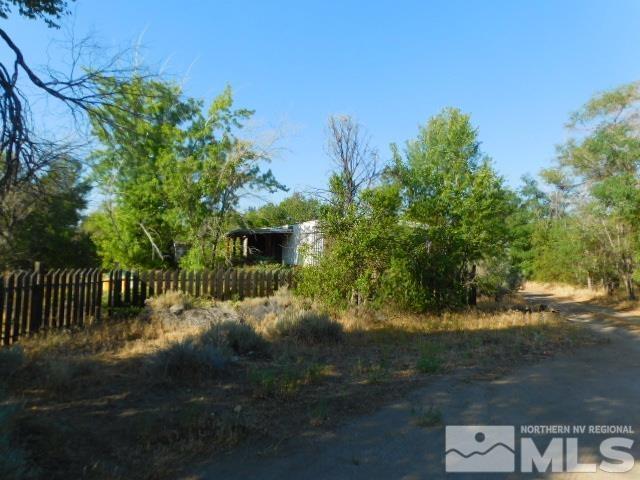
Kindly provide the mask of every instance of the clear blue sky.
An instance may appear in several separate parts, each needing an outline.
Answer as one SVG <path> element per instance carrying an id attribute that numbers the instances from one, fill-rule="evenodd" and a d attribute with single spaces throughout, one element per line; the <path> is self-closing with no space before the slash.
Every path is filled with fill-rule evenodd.
<path id="1" fill-rule="evenodd" d="M 324 150 L 325 121 L 331 113 L 349 113 L 366 126 L 383 159 L 389 158 L 389 143 L 404 141 L 416 135 L 417 127 L 445 106 L 456 106 L 469 113 L 479 129 L 484 151 L 493 158 L 497 170 L 514 186 L 524 172 L 536 173 L 553 160 L 554 146 L 565 138 L 563 125 L 569 115 L 595 92 L 640 79 L 640 1 L 512 1 L 315 1 L 77 0 L 72 19 L 77 36 L 93 31 L 104 44 L 128 45 L 142 34 L 146 60 L 156 65 L 166 62 L 169 71 L 178 75 L 188 72 L 187 93 L 209 100 L 228 83 L 234 87 L 237 105 L 255 109 L 257 122 L 267 126 L 288 125 L 288 134 L 279 142 L 283 150 L 271 166 L 280 180 L 295 190 L 324 185 L 330 166 Z M 40 22 L 12 20 L 3 23 L 33 63 L 44 63 L 47 44 L 64 33 L 48 29 Z"/>

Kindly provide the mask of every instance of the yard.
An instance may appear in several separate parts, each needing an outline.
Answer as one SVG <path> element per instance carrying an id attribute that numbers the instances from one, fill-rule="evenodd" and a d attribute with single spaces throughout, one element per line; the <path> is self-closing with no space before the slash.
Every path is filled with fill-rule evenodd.
<path id="1" fill-rule="evenodd" d="M 0 352 L 1 369 L 10 373 L 5 377 L 7 399 L 3 406 L 4 427 L 0 448 L 14 460 L 14 472 L 3 472 L 3 478 L 28 478 L 46 474 L 46 478 L 172 478 L 195 460 L 209 458 L 249 441 L 262 453 L 276 450 L 283 440 L 302 435 L 318 435 L 355 415 L 366 413 L 441 375 L 461 372 L 471 378 L 494 378 L 517 366 L 597 342 L 587 329 L 578 329 L 553 312 L 523 313 L 512 307 L 523 302 L 517 296 L 502 304 L 481 303 L 477 309 L 438 315 L 415 315 L 381 312 L 328 313 L 310 302 L 281 291 L 272 297 L 222 302 L 193 299 L 171 291 L 152 300 L 138 318 L 97 324 L 74 332 L 64 331 L 37 336 Z M 427 428 L 440 423 L 439 411 L 427 408 L 417 421 Z"/>

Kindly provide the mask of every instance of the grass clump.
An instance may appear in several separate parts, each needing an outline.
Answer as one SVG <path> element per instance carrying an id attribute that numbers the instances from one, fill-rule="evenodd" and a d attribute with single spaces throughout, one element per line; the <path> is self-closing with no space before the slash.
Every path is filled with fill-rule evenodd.
<path id="1" fill-rule="evenodd" d="M 422 348 L 420 355 L 416 363 L 416 370 L 421 373 L 426 374 L 432 374 L 440 372 L 443 367 L 443 363 L 439 353 L 439 349 L 431 345 L 427 345 Z"/>
<path id="2" fill-rule="evenodd" d="M 254 368 L 249 373 L 249 382 L 253 385 L 254 396 L 260 398 L 269 397 L 284 398 L 293 396 L 305 385 L 319 384 L 328 373 L 326 367 L 319 364 L 311 364 L 309 365 L 288 365 L 263 368 Z"/>
<path id="3" fill-rule="evenodd" d="M 227 349 L 232 351 L 238 355 L 251 355 L 265 357 L 269 357 L 269 344 L 251 325 L 234 320 L 224 320 L 213 325 L 210 330 L 203 335 L 203 341 L 210 343 L 222 349 Z"/>
<path id="4" fill-rule="evenodd" d="M 431 406 L 425 409 L 424 408 L 413 412 L 415 416 L 414 420 L 414 424 L 419 427 L 425 428 L 437 426 L 442 425 L 443 421 L 443 416 L 441 411 L 437 407 Z"/>
<path id="5" fill-rule="evenodd" d="M 326 314 L 313 311 L 300 311 L 296 312 L 289 312 L 277 320 L 270 329 L 270 333 L 277 338 L 284 339 L 289 339 L 299 343 L 312 344 L 317 344 L 329 342 L 338 342 L 342 340 L 343 332 L 343 326 L 338 322 L 333 320 Z"/>
<path id="6" fill-rule="evenodd" d="M 228 363 L 228 358 L 222 350 L 216 346 L 191 338 L 173 343 L 168 348 L 158 351 L 150 363 L 151 373 L 161 378 L 176 381 L 187 381 L 198 380 L 208 376 L 213 376 L 224 370 Z"/>
<path id="7" fill-rule="evenodd" d="M 179 291 L 174 290 L 170 290 L 146 300 L 146 304 L 153 310 L 167 310 L 174 306 L 182 306 L 184 310 L 188 310 L 194 307 L 194 299 L 189 295 Z"/>

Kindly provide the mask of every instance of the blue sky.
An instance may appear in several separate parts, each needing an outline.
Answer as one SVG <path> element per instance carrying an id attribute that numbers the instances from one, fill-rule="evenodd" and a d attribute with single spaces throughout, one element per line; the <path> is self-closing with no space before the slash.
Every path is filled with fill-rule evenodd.
<path id="1" fill-rule="evenodd" d="M 283 129 L 279 154 L 271 166 L 278 178 L 293 190 L 324 186 L 330 166 L 324 150 L 326 117 L 334 113 L 352 114 L 367 128 L 382 159 L 388 159 L 390 142 L 402 143 L 416 135 L 418 126 L 445 106 L 456 106 L 471 114 L 483 144 L 483 149 L 509 183 L 515 186 L 523 173 L 535 173 L 552 162 L 555 146 L 567 137 L 563 127 L 569 114 L 596 92 L 640 79 L 640 1 L 360 1 L 299 1 L 77 0 L 68 23 L 79 37 L 91 31 L 104 45 L 128 45 L 142 37 L 145 60 L 185 79 L 186 93 L 209 100 L 228 83 L 234 88 L 237 106 L 255 109 L 257 126 Z M 33 64 L 47 62 L 46 50 L 52 39 L 65 37 L 64 32 L 46 29 L 42 23 L 15 19 L 3 22 Z"/>

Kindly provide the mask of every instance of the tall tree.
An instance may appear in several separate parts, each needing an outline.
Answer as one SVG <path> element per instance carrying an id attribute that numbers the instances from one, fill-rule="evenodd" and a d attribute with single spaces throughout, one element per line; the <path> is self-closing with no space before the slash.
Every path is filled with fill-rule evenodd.
<path id="1" fill-rule="evenodd" d="M 90 186 L 86 179 L 82 179 L 82 169 L 80 163 L 71 159 L 67 159 L 63 162 L 56 163 L 41 180 L 39 185 L 40 195 L 33 196 L 28 192 L 17 195 L 15 200 L 20 204 L 29 203 L 28 213 L 9 219 L 0 216 L 0 222 L 4 223 L 14 222 L 11 226 L 12 235 L 0 243 L 0 267 L 5 268 L 33 268 L 33 261 L 41 261 L 48 268 L 90 267 L 98 264 L 94 246 L 86 232 L 81 228 L 82 214 L 87 206 L 87 196 L 90 190 Z"/>
<path id="2" fill-rule="evenodd" d="M 358 197 L 359 192 L 370 187 L 379 175 L 377 151 L 370 146 L 369 138 L 364 129 L 355 119 L 348 115 L 330 116 L 328 123 L 328 135 L 327 145 L 329 156 L 334 165 L 334 170 L 330 178 L 330 199 L 340 210 L 345 211 L 352 206 Z"/>
<path id="3" fill-rule="evenodd" d="M 634 278 L 637 264 L 638 238 L 640 231 L 640 169 L 640 83 L 632 83 L 594 96 L 582 108 L 572 115 L 568 128 L 574 136 L 558 149 L 558 167 L 546 174 L 549 178 L 566 178 L 573 188 L 571 200 L 574 213 L 591 231 L 588 256 L 599 256 L 598 265 L 608 258 L 631 299 L 635 299 Z M 608 271 L 608 267 L 598 269 Z"/>
<path id="4" fill-rule="evenodd" d="M 258 208 L 250 208 L 241 217 L 238 221 L 240 225 L 252 228 L 267 227 L 299 223 L 311 220 L 318 219 L 321 213 L 321 204 L 318 199 L 305 196 L 297 192 L 284 199 L 279 204 L 269 203 Z"/>
<path id="5" fill-rule="evenodd" d="M 407 143 L 404 160 L 399 150 L 395 149 L 396 173 L 402 185 L 407 220 L 420 227 L 422 239 L 414 256 L 425 260 L 419 267 L 425 286 L 440 295 L 441 303 L 460 301 L 465 286 L 470 292 L 470 302 L 474 303 L 476 265 L 480 262 L 506 254 L 511 239 L 507 219 L 512 211 L 513 205 L 500 177 L 492 169 L 489 159 L 481 153 L 477 130 L 472 125 L 469 116 L 456 109 L 449 108 L 430 119 L 426 126 L 421 128 L 417 138 Z"/>
<path id="6" fill-rule="evenodd" d="M 105 264 L 116 262 L 129 266 L 176 266 L 179 260 L 182 265 L 197 268 L 213 264 L 219 256 L 219 245 L 230 215 L 235 209 L 242 194 L 251 189 L 279 190 L 285 188 L 276 181 L 270 170 L 263 171 L 261 165 L 269 156 L 252 142 L 238 137 L 236 133 L 252 111 L 232 109 L 232 94 L 229 88 L 216 98 L 205 113 L 201 101 L 183 97 L 179 87 L 164 82 L 134 78 L 120 90 L 112 105 L 105 106 L 92 117 L 95 134 L 102 146 L 93 153 L 94 178 L 107 197 L 102 210 L 93 217 L 90 226 Z M 175 245 L 182 244 L 190 247 L 185 258 L 177 259 Z M 103 78 L 101 87 L 111 91 L 113 79 Z M 110 124 L 128 125 L 128 128 L 108 128 Z M 106 128 L 102 120 L 109 118 Z"/>
<path id="7" fill-rule="evenodd" d="M 105 75 L 124 81 L 130 75 L 130 69 L 122 65 L 122 55 L 106 56 L 102 50 L 100 56 L 90 56 L 91 47 L 87 41 L 74 42 L 69 57 L 65 59 L 66 68 L 63 72 L 50 68 L 36 68 L 5 28 L 0 28 L 0 42 L 4 44 L 6 53 L 0 61 L 0 220 L 0 250 L 6 250 L 17 241 L 12 236 L 20 234 L 16 229 L 33 211 L 33 207 L 46 200 L 38 198 L 48 190 L 42 183 L 57 169 L 66 162 L 74 163 L 79 144 L 62 137 L 57 138 L 43 132 L 38 116 L 33 115 L 31 108 L 34 95 L 43 96 L 67 108 L 70 115 L 68 121 L 79 124 L 85 121 L 89 113 L 95 116 L 104 107 L 110 104 L 115 91 L 102 89 L 96 80 Z M 14 15 L 42 21 L 50 28 L 58 28 L 60 22 L 68 12 L 67 6 L 72 0 L 0 0 L 0 18 L 7 18 Z"/>

